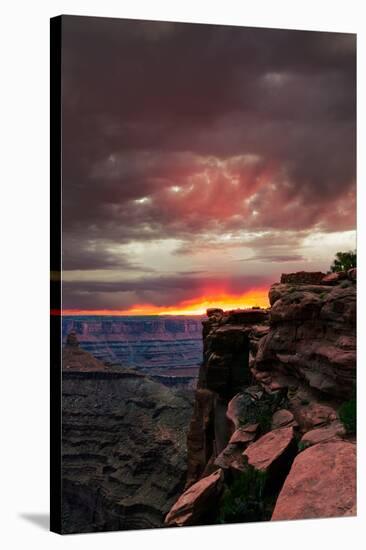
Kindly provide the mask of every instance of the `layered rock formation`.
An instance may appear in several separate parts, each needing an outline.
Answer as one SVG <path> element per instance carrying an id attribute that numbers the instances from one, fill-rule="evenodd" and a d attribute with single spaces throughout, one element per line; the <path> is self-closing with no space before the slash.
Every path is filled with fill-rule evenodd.
<path id="1" fill-rule="evenodd" d="M 166 518 L 165 523 L 169 526 L 207 523 L 222 522 L 354 515 L 356 510 L 355 493 L 356 468 L 354 435 L 339 421 L 339 411 L 353 395 L 356 377 L 356 270 L 330 277 L 320 272 L 287 274 L 269 290 L 270 310 L 239 310 L 227 312 L 217 309 L 208 310 L 208 319 L 203 323 L 204 355 L 196 392 L 194 410 L 188 436 L 188 471 L 186 490 Z M 214 479 L 223 479 L 224 489 L 212 495 L 205 507 L 206 519 L 201 515 L 201 497 L 194 499 Z M 189 501 L 189 519 L 183 505 Z"/>
<path id="2" fill-rule="evenodd" d="M 186 471 L 186 432 L 192 409 L 191 404 L 185 396 L 151 380 L 146 376 L 131 369 L 114 369 L 106 367 L 78 345 L 76 338 L 74 334 L 69 337 L 63 352 L 62 407 L 62 428 L 63 436 L 62 459 L 63 532 L 68 533 L 158 527 L 162 525 L 164 517 L 184 486 Z"/>
<path id="3" fill-rule="evenodd" d="M 195 399 L 194 411 L 190 426 L 188 437 L 188 446 L 189 450 L 188 463 L 187 487 L 199 479 L 204 472 L 212 471 L 214 459 L 219 455 L 226 445 L 233 431 L 230 432 L 230 421 L 226 416 L 229 401 L 243 386 L 248 385 L 251 378 L 250 361 L 254 359 L 259 340 L 269 329 L 267 311 L 258 309 L 246 310 L 239 310 L 224 312 L 218 309 L 208 310 L 208 319 L 203 322 L 203 336 L 204 342 L 203 363 L 200 369 Z"/>
<path id="4" fill-rule="evenodd" d="M 105 316 L 101 317 L 91 316 L 64 316 L 62 320 L 63 339 L 65 343 L 68 334 L 72 331 L 77 337 L 84 350 L 104 363 L 115 367 L 119 366 L 130 367 L 146 374 L 158 381 L 171 387 L 190 388 L 194 389 L 202 355 L 202 317 L 124 316 Z"/>

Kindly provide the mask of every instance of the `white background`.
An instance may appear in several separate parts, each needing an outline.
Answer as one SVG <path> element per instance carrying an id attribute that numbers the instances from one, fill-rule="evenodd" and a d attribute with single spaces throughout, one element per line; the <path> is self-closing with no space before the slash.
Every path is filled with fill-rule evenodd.
<path id="1" fill-rule="evenodd" d="M 1 235 L 0 336 L 0 417 L 1 421 L 0 438 L 0 539 L 2 548 L 86 548 L 92 550 L 103 545 L 113 549 L 126 547 L 155 549 L 220 548 L 237 545 L 241 548 L 319 549 L 364 548 L 366 537 L 362 543 L 362 529 L 365 522 L 365 365 L 361 359 L 365 357 L 364 324 L 359 314 L 359 447 L 358 518 L 290 522 L 211 527 L 61 536 L 48 532 L 47 522 L 49 491 L 49 299 L 48 287 L 49 243 L 49 17 L 63 13 L 72 14 L 235 24 L 250 26 L 357 32 L 359 77 L 358 92 L 358 156 L 359 268 L 364 272 L 365 204 L 365 119 L 365 58 L 366 24 L 362 20 L 362 1 L 350 0 L 231 1 L 219 2 L 213 0 L 167 1 L 154 0 L 123 2 L 102 1 L 9 1 L 2 4 L 0 20 L 1 59 L 0 70 L 1 192 L 0 209 Z M 359 312 L 365 311 L 365 290 L 359 281 Z"/>

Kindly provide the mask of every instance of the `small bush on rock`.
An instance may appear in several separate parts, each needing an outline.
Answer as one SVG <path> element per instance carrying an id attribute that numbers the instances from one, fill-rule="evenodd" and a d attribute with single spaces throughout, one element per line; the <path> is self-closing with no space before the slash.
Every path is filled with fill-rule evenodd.
<path id="1" fill-rule="evenodd" d="M 336 257 L 331 266 L 331 271 L 333 272 L 346 271 L 357 266 L 357 258 L 356 251 L 350 251 L 346 252 L 337 252 Z"/>
<path id="2" fill-rule="evenodd" d="M 239 421 L 241 425 L 250 424 L 259 424 L 262 432 L 264 433 L 270 431 L 273 413 L 280 408 L 287 408 L 288 402 L 287 396 L 281 392 L 273 394 L 264 393 L 260 399 L 254 401 L 247 393 L 243 401 L 242 408 Z"/>
<path id="3" fill-rule="evenodd" d="M 218 523 L 231 523 L 258 521 L 264 519 L 265 511 L 264 489 L 266 478 L 266 473 L 258 471 L 252 468 L 249 468 L 239 476 L 225 491 L 221 501 L 218 516 Z"/>
<path id="4" fill-rule="evenodd" d="M 357 420 L 356 415 L 357 417 L 356 398 L 356 393 L 354 390 L 354 394 L 351 399 L 343 403 L 338 411 L 339 417 L 345 428 L 348 434 L 355 434 L 356 432 Z"/>
<path id="5" fill-rule="evenodd" d="M 311 445 L 307 442 L 305 442 L 299 441 L 298 444 L 298 452 L 300 452 L 304 450 L 310 446 Z"/>

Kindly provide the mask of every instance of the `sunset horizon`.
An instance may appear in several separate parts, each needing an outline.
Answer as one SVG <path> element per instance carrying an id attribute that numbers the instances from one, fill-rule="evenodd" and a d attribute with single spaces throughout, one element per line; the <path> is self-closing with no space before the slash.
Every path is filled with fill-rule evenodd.
<path id="1" fill-rule="evenodd" d="M 98 310 L 89 310 L 63 309 L 61 314 L 65 315 L 128 316 L 169 315 L 186 316 L 202 316 L 206 314 L 206 310 L 210 308 L 217 308 L 229 310 L 235 309 L 260 308 L 265 308 L 269 307 L 268 296 L 268 289 L 263 288 L 250 291 L 240 295 L 231 295 L 220 293 L 216 295 L 209 294 L 203 297 L 189 300 L 180 303 L 169 307 L 160 306 L 156 306 L 149 304 L 138 304 L 127 310 L 102 309 Z"/>

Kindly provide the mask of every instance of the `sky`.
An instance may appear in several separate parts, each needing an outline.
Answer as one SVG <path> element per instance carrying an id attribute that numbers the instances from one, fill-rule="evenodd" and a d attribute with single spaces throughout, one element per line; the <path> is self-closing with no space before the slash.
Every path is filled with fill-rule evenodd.
<path id="1" fill-rule="evenodd" d="M 282 272 L 328 270 L 335 252 L 355 249 L 356 135 L 356 37 L 352 34 L 298 31 L 82 17 L 63 16 L 62 41 L 62 223 L 63 311 L 70 313 L 154 314 L 159 313 L 203 313 L 208 306 L 237 307 L 266 306 L 269 285 L 278 281 Z"/>

